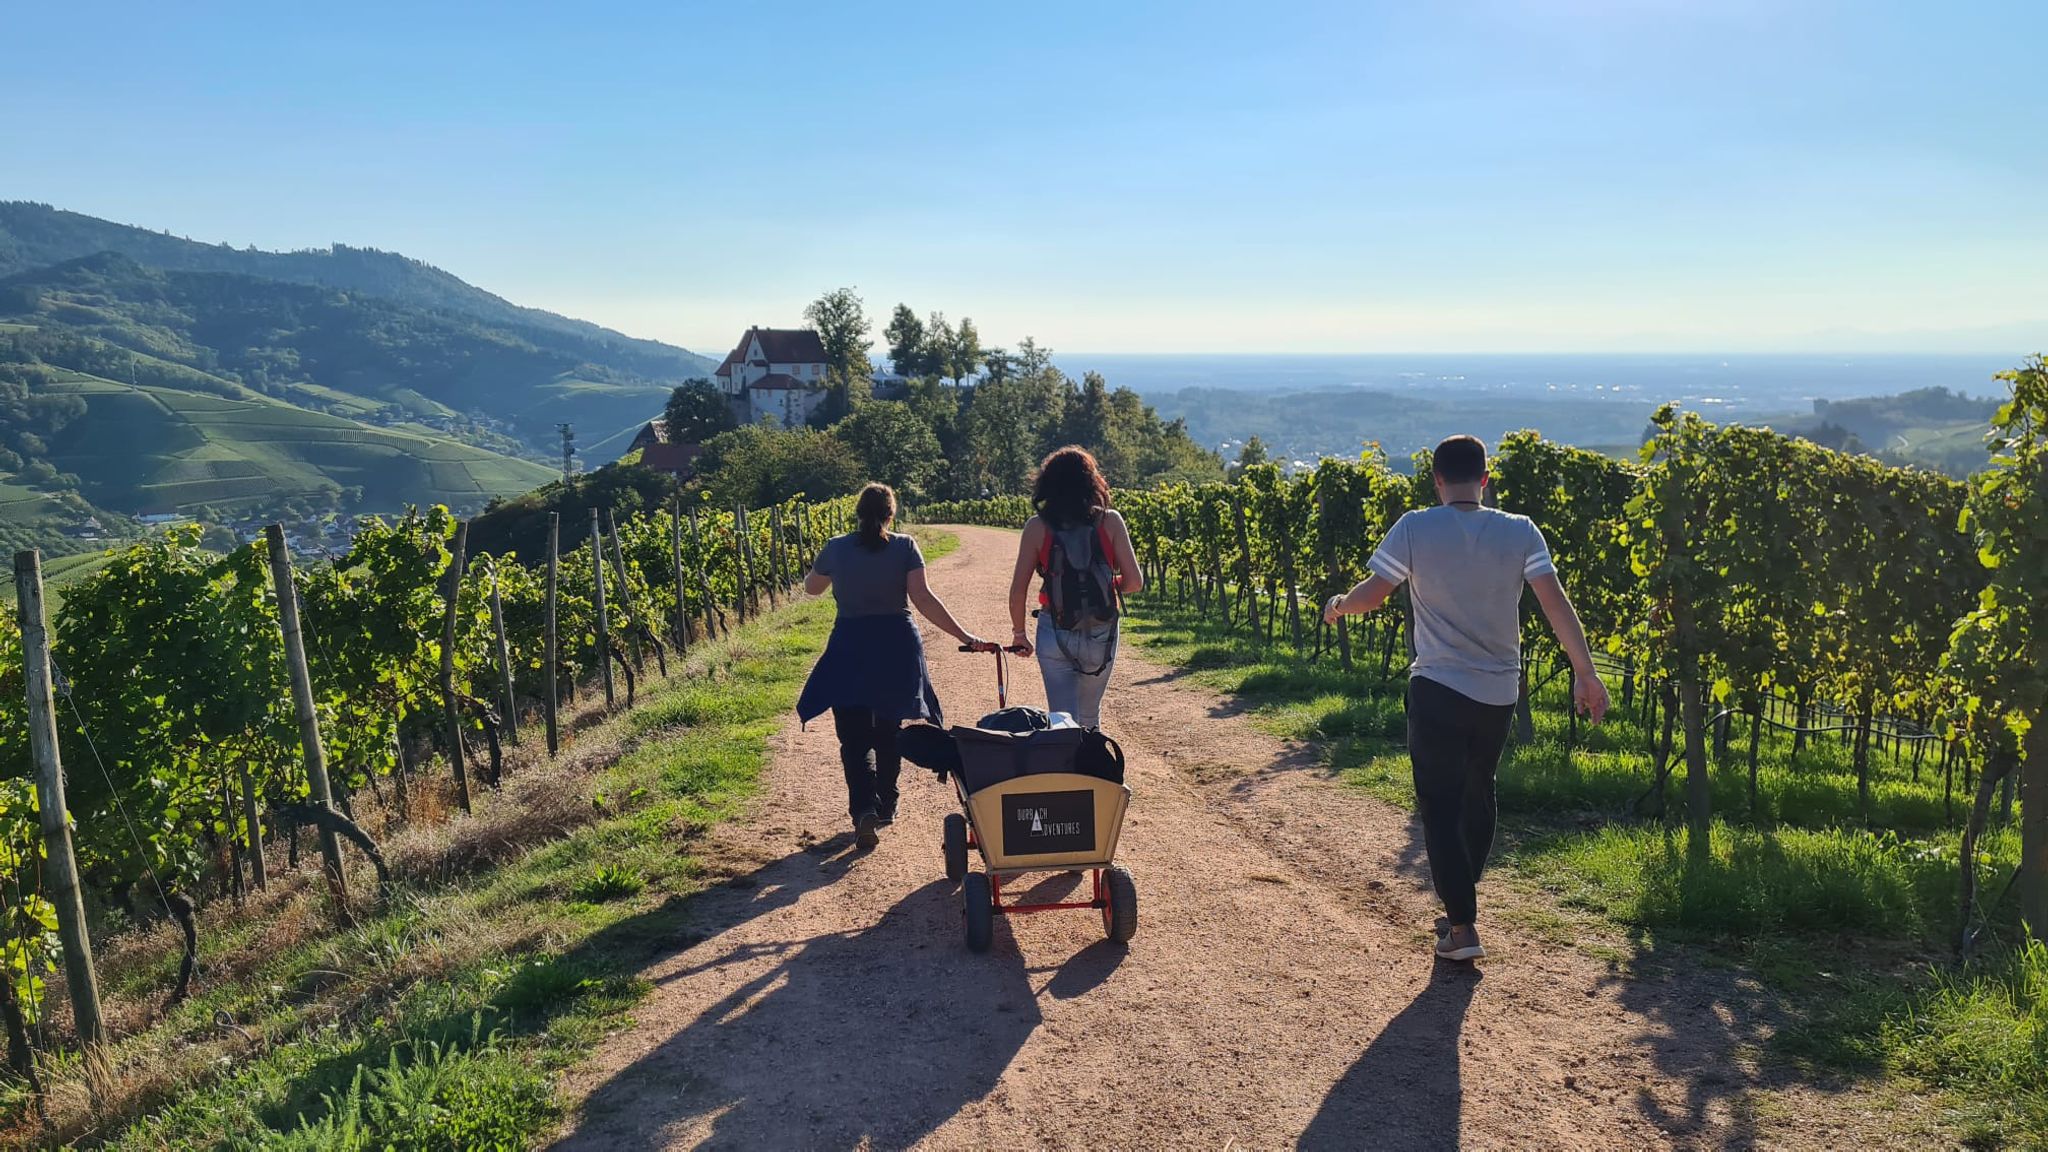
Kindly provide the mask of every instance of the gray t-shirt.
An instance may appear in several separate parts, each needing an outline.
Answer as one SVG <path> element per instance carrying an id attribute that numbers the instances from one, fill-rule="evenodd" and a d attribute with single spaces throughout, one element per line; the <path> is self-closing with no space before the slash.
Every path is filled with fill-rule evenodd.
<path id="1" fill-rule="evenodd" d="M 1409 674 L 1428 678 L 1483 704 L 1515 704 L 1519 694 L 1520 650 L 1520 602 L 1525 582 L 1555 570 L 1543 535 L 1531 519 L 1493 509 L 1444 506 L 1407 512 L 1390 530 L 1368 563 L 1372 571 L 1395 584 L 1408 582 L 1413 624 L 1414 659 Z"/>
<path id="2" fill-rule="evenodd" d="M 831 538 L 820 551 L 813 569 L 831 578 L 839 617 L 908 613 L 907 578 L 910 572 L 924 567 L 925 561 L 917 544 L 910 536 L 893 533 L 881 549 L 872 551 L 862 545 L 856 533 Z"/>

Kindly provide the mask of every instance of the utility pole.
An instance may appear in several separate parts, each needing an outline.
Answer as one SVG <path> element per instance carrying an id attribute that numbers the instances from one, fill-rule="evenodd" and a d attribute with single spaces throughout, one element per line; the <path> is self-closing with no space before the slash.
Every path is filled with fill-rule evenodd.
<path id="1" fill-rule="evenodd" d="M 15 567 L 20 625 L 26 669 L 28 726 L 50 895 L 58 920 L 59 936 L 78 1036 L 88 1047 L 106 1040 L 90 941 L 80 894 L 65 796 L 55 716 L 39 550 L 16 552 Z"/>
<path id="2" fill-rule="evenodd" d="M 565 489 L 573 486 L 574 464 L 574 433 L 572 424 L 565 422 L 555 425 L 560 439 L 563 481 Z"/>

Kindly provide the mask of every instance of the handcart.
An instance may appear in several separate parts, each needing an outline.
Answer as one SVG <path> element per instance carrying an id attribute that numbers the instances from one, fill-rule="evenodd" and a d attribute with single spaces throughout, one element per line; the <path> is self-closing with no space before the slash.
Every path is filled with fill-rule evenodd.
<path id="1" fill-rule="evenodd" d="M 1129 942 L 1137 930 L 1137 894 L 1131 873 L 1113 862 L 1131 790 L 1121 781 L 1121 752 L 1114 779 L 1080 770 L 1076 758 L 1091 734 L 1075 726 L 1019 732 L 957 726 L 949 729 L 959 753 L 960 769 L 951 775 L 961 811 L 944 817 L 943 840 L 946 877 L 962 882 L 967 946 L 977 953 L 990 948 L 995 915 L 1087 908 L 1099 910 L 1105 934 L 1114 941 Z M 1003 899 L 1003 883 L 1027 872 L 1088 872 L 1091 886 L 1088 899 L 1037 903 Z M 989 645 L 996 657 L 999 710 L 1007 707 L 1007 682 L 1003 648 Z M 986 871 L 969 872 L 968 849 L 979 849 Z"/>

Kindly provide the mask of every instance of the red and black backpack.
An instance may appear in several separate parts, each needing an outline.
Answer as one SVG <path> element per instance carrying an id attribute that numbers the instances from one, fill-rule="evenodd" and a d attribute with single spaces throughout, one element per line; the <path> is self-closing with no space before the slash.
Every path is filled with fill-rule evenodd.
<path id="1" fill-rule="evenodd" d="M 1072 527 L 1058 528 L 1046 520 L 1046 533 L 1040 545 L 1037 570 L 1044 581 L 1039 598 L 1042 613 L 1049 613 L 1056 629 L 1069 631 L 1117 620 L 1121 611 L 1115 575 L 1109 559 L 1113 552 L 1102 509 L 1094 509 L 1088 521 Z"/>

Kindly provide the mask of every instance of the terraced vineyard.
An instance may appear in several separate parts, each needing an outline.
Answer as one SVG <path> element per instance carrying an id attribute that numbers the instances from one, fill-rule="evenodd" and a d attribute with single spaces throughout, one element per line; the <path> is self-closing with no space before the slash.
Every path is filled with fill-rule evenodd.
<path id="1" fill-rule="evenodd" d="M 438 438 L 375 427 L 250 394 L 237 398 L 144 385 L 137 387 L 74 372 L 50 391 L 82 398 L 87 410 L 50 445 L 50 460 L 60 468 L 90 478 L 85 494 L 96 504 L 168 511 L 204 506 L 222 508 L 359 487 L 361 506 L 396 509 L 413 502 L 475 507 L 491 496 L 520 493 L 547 482 L 554 473 L 544 466 Z"/>

